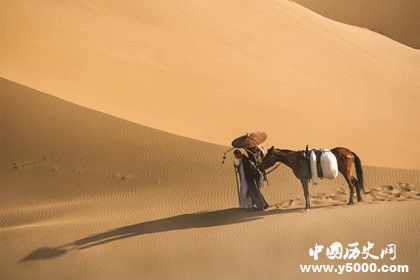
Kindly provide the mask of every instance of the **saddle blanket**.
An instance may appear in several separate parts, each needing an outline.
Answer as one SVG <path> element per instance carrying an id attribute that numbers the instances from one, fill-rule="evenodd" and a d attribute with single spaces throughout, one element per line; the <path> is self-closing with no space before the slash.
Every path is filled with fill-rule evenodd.
<path id="1" fill-rule="evenodd" d="M 310 151 L 310 159 L 309 157 L 310 165 L 312 182 L 314 185 L 318 184 L 320 178 L 335 179 L 338 175 L 338 167 L 337 160 L 334 154 L 328 149 L 322 149 L 318 150 L 314 149 Z"/>

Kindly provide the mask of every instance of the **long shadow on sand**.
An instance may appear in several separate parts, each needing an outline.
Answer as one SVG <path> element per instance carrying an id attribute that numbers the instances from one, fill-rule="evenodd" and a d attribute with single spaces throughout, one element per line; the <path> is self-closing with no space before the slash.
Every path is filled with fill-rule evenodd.
<path id="1" fill-rule="evenodd" d="M 161 219 L 144 222 L 118 228 L 92 235 L 75 241 L 71 243 L 55 247 L 42 247 L 35 250 L 21 260 L 21 262 L 28 261 L 54 258 L 65 254 L 70 251 L 84 249 L 110 242 L 118 240 L 146 234 L 156 233 L 177 230 L 196 228 L 201 228 L 242 223 L 260 219 L 264 216 L 276 214 L 282 214 L 302 211 L 302 209 L 275 209 L 267 211 L 244 211 L 238 208 L 230 208 L 230 209 L 179 215 Z"/>

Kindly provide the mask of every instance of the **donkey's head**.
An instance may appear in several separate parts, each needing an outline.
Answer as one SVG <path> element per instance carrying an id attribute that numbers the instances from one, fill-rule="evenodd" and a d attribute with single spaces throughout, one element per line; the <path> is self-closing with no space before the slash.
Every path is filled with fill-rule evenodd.
<path id="1" fill-rule="evenodd" d="M 268 149 L 267 153 L 263 159 L 261 163 L 258 167 L 259 169 L 264 170 L 268 169 L 276 163 L 277 159 L 274 146 L 273 146 L 269 149 Z"/>

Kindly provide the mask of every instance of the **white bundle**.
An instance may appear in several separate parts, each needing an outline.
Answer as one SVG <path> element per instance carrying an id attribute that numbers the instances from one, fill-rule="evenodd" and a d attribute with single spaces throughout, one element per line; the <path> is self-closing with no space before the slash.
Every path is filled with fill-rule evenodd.
<path id="1" fill-rule="evenodd" d="M 317 185 L 319 181 L 317 166 L 316 153 L 312 150 L 310 153 L 310 166 L 312 178 L 312 183 L 313 185 Z"/>
<path id="2" fill-rule="evenodd" d="M 331 151 L 327 149 L 323 149 L 322 152 L 320 161 L 324 178 L 331 179 L 335 179 L 338 175 L 338 167 L 337 160 L 335 156 Z"/>

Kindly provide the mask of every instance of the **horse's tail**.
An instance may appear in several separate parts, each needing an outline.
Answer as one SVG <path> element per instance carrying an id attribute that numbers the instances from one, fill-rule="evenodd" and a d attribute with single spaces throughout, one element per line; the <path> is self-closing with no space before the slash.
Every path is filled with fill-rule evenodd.
<path id="1" fill-rule="evenodd" d="M 356 172 L 358 184 L 358 186 L 363 190 L 361 191 L 365 192 L 364 184 L 363 171 L 361 161 L 359 157 L 353 152 L 352 151 L 353 156 L 354 156 Z"/>

